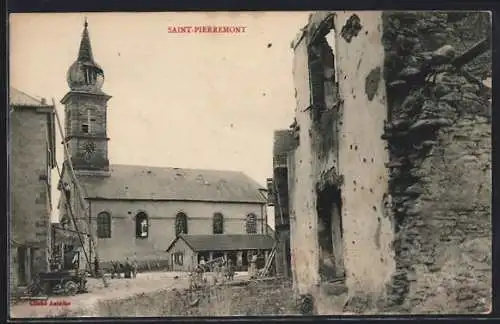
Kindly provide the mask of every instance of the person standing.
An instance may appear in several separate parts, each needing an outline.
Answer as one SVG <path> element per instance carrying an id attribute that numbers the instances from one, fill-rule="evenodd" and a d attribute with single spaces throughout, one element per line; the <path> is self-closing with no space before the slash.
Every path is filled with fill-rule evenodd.
<path id="1" fill-rule="evenodd" d="M 250 263 L 249 271 L 249 275 L 251 278 L 256 276 L 257 272 L 257 259 L 258 257 L 256 252 L 255 252 L 252 257 Z"/>
<path id="2" fill-rule="evenodd" d="M 132 277 L 135 279 L 137 277 L 138 269 L 138 263 L 136 258 L 134 257 L 131 263 L 132 271 Z"/>
<path id="3" fill-rule="evenodd" d="M 124 276 L 127 280 L 128 279 L 132 278 L 132 269 L 131 264 L 128 257 L 126 257 L 125 263 L 123 269 L 125 273 L 124 272 Z"/>
<path id="4" fill-rule="evenodd" d="M 94 266 L 95 276 L 98 277 L 99 275 L 99 261 L 97 257 L 95 257 L 94 260 Z"/>
<path id="5" fill-rule="evenodd" d="M 205 265 L 206 263 L 204 257 L 201 257 L 199 264 L 200 267 L 204 270 L 205 270 Z"/>
<path id="6" fill-rule="evenodd" d="M 228 280 L 232 281 L 234 277 L 234 267 L 231 259 L 228 259 L 227 266 L 227 272 Z"/>
<path id="7" fill-rule="evenodd" d="M 80 255 L 78 249 L 74 248 L 72 252 L 71 269 L 74 270 L 78 270 L 79 268 L 79 257 Z"/>

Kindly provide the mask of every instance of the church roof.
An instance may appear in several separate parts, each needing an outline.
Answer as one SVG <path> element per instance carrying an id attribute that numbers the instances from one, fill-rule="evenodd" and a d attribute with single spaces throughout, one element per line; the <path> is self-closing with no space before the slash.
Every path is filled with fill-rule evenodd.
<path id="1" fill-rule="evenodd" d="M 230 171 L 160 167 L 156 167 L 132 165 L 110 165 L 111 176 L 106 177 L 90 176 L 79 175 L 79 181 L 88 198 L 137 200 L 170 200 L 193 201 L 231 202 L 256 203 L 266 203 L 266 198 L 261 192 L 262 186 L 242 172 Z"/>
<path id="2" fill-rule="evenodd" d="M 9 102 L 10 106 L 27 107 L 45 107 L 49 106 L 47 104 L 43 102 L 43 99 L 37 99 L 23 92 L 12 87 L 10 87 L 9 92 Z"/>
<path id="3" fill-rule="evenodd" d="M 181 235 L 175 239 L 166 250 L 167 253 L 175 244 L 181 238 L 194 252 L 211 251 L 226 251 L 249 250 L 265 250 L 272 249 L 274 242 L 272 236 L 265 234 L 218 234 L 214 235 Z"/>

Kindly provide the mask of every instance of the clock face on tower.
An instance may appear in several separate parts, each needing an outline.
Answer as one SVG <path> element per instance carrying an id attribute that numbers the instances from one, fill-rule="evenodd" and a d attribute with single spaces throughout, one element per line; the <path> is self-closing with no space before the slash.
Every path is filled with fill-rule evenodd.
<path id="1" fill-rule="evenodd" d="M 83 155 L 86 160 L 88 160 L 92 157 L 95 152 L 95 143 L 90 141 L 89 141 L 84 144 L 84 150 Z"/>

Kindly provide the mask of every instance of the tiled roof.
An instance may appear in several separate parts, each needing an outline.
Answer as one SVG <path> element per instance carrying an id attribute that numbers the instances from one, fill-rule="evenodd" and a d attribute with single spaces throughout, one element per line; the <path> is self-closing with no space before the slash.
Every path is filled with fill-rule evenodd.
<path id="1" fill-rule="evenodd" d="M 10 87 L 9 96 L 9 102 L 10 106 L 36 107 L 44 107 L 48 105 L 43 103 L 42 104 L 42 100 L 37 99 L 27 94 L 12 87 Z"/>
<path id="2" fill-rule="evenodd" d="M 189 247 L 190 246 L 195 252 L 210 251 L 225 251 L 248 250 L 264 250 L 272 249 L 274 242 L 272 236 L 265 234 L 218 234 L 216 235 L 182 235 L 174 240 L 166 251 L 168 252 L 176 243 L 178 239 L 183 239 Z"/>
<path id="3" fill-rule="evenodd" d="M 258 190 L 263 188 L 255 181 L 242 172 L 213 170 L 175 168 L 167 167 L 155 167 L 131 165 L 110 165 L 111 175 L 108 177 L 87 176 L 79 175 L 79 180 L 87 198 L 161 200 L 181 200 L 223 202 L 266 203 L 265 196 Z"/>
<path id="4" fill-rule="evenodd" d="M 275 130 L 274 134 L 273 155 L 281 154 L 290 151 L 293 147 L 294 140 L 292 131 L 290 130 Z"/>

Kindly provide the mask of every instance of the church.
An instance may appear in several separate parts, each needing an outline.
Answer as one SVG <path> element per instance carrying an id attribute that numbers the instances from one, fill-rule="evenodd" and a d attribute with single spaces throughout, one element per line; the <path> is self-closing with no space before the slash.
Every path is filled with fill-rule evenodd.
<path id="1" fill-rule="evenodd" d="M 266 190 L 243 172 L 233 171 L 140 166 L 111 164 L 108 157 L 107 104 L 111 96 L 103 92 L 104 72 L 94 59 L 92 51 L 87 22 L 85 22 L 77 59 L 69 68 L 67 75 L 69 91 L 60 101 L 65 107 L 65 132 L 63 142 L 67 149 L 68 154 L 63 165 L 58 187 L 61 192 L 59 204 L 61 230 L 66 233 L 66 248 L 80 251 L 80 268 L 87 268 L 95 260 L 97 251 L 101 265 L 114 261 L 124 261 L 127 257 L 142 262 L 174 260 L 167 250 L 178 236 L 182 235 L 195 236 L 214 236 L 212 241 L 223 240 L 227 245 L 228 237 L 247 243 L 238 249 L 251 251 L 257 249 L 253 244 L 261 245 L 262 236 L 269 237 L 266 211 L 267 197 Z"/>

